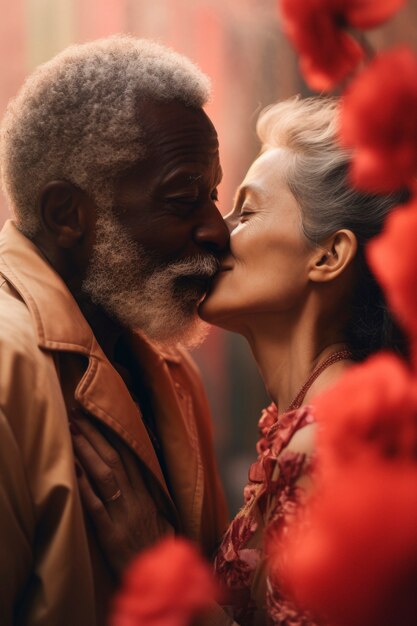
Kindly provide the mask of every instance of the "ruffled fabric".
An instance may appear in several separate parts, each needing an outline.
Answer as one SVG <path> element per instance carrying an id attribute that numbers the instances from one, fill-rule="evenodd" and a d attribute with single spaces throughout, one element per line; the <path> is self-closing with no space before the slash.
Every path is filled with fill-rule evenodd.
<path id="1" fill-rule="evenodd" d="M 249 469 L 249 481 L 244 490 L 244 505 L 230 525 L 224 537 L 215 561 L 216 575 L 226 591 L 228 602 L 233 608 L 234 619 L 243 626 L 251 626 L 259 622 L 259 614 L 264 614 L 264 623 L 276 626 L 314 626 L 309 617 L 301 614 L 281 591 L 279 581 L 269 579 L 264 572 L 267 561 L 267 546 L 270 541 L 279 542 L 285 534 L 285 529 L 297 510 L 300 490 L 296 483 L 303 473 L 310 470 L 311 462 L 305 455 L 286 449 L 295 432 L 314 421 L 311 409 L 306 406 L 279 416 L 276 405 L 272 404 L 262 412 L 258 425 L 261 436 L 256 447 L 259 456 Z M 252 594 L 255 580 L 259 583 L 259 576 L 263 576 L 265 591 L 261 607 Z"/>

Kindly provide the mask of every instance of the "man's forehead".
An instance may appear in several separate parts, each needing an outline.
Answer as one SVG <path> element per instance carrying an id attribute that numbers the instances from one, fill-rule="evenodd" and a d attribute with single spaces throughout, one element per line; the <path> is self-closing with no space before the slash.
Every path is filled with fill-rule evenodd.
<path id="1" fill-rule="evenodd" d="M 125 195 L 131 190 L 137 189 L 138 185 L 149 190 L 170 186 L 187 186 L 211 179 L 212 184 L 218 185 L 222 177 L 219 154 L 219 146 L 216 132 L 212 123 L 203 110 L 186 107 L 180 103 L 157 103 L 153 108 L 150 104 L 143 113 L 141 124 L 144 129 L 143 139 L 146 146 L 145 151 L 134 165 L 118 182 L 118 193 Z"/>
<path id="2" fill-rule="evenodd" d="M 162 178 L 164 185 L 177 184 L 182 184 L 189 185 L 198 184 L 202 181 L 204 181 L 204 174 L 199 172 L 191 165 L 185 165 L 167 172 Z M 217 186 L 220 183 L 223 177 L 223 172 L 219 162 L 217 162 L 217 166 L 214 174 Z"/>
<path id="3" fill-rule="evenodd" d="M 167 142 L 204 141 L 208 143 L 208 149 L 216 149 L 218 145 L 217 133 L 213 124 L 203 109 L 187 106 L 179 101 L 156 102 L 146 101 L 138 104 L 138 115 L 140 123 L 145 135 L 148 139 L 150 146 Z"/>

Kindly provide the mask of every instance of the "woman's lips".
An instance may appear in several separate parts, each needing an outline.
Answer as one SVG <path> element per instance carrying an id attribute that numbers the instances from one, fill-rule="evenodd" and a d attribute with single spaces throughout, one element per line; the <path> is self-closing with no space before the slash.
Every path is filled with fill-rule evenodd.
<path id="1" fill-rule="evenodd" d="M 208 295 L 211 291 L 213 285 L 214 286 L 218 278 L 223 274 L 232 270 L 232 266 L 221 266 L 217 272 L 212 276 L 210 282 L 209 280 L 209 284 Z"/>

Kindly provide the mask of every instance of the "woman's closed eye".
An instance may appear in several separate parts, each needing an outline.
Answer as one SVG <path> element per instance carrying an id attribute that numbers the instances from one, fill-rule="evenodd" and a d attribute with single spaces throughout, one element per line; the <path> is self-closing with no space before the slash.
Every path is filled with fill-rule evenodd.
<path id="1" fill-rule="evenodd" d="M 239 213 L 237 217 L 238 217 L 239 222 L 243 223 L 244 222 L 248 220 L 254 213 L 254 211 L 249 209 L 242 209 Z"/>
<path id="2" fill-rule="evenodd" d="M 239 226 L 239 225 L 243 224 L 248 221 L 253 213 L 251 210 L 242 208 L 242 210 L 234 210 L 225 216 L 225 220 L 228 225 L 229 230 L 233 230 Z"/>

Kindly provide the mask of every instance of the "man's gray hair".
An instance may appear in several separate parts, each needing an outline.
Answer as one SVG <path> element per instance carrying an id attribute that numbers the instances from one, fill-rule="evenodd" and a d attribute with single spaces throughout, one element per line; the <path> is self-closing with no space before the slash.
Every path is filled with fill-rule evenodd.
<path id="1" fill-rule="evenodd" d="M 72 182 L 88 193 L 97 203 L 109 206 L 114 182 L 118 175 L 132 166 L 145 155 L 144 131 L 138 117 L 138 103 L 142 100 L 170 101 L 177 100 L 191 107 L 200 108 L 207 102 L 210 91 L 210 80 L 187 58 L 157 43 L 124 35 L 118 35 L 85 44 L 71 46 L 37 69 L 26 81 L 17 96 L 9 104 L 1 126 L 0 153 L 2 184 L 20 230 L 28 236 L 35 236 L 40 224 L 38 206 L 42 187 L 51 180 L 62 179 Z"/>

